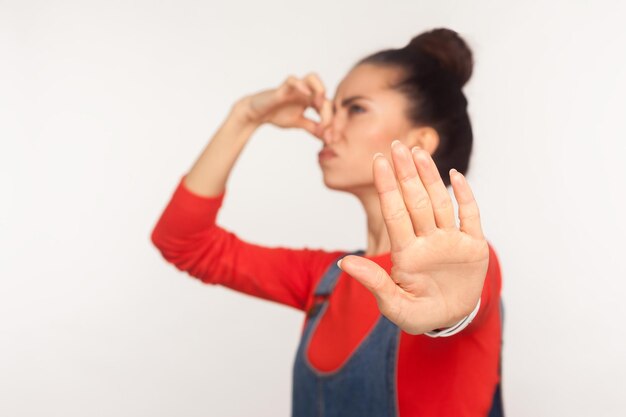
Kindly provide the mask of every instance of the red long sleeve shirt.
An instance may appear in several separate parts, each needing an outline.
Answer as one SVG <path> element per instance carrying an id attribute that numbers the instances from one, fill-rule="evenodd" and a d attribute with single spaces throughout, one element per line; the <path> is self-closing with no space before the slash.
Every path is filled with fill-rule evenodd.
<path id="1" fill-rule="evenodd" d="M 152 241 L 165 259 L 183 271 L 207 284 L 217 284 L 251 295 L 306 311 L 312 302 L 312 293 L 328 266 L 342 254 L 349 252 L 306 248 L 267 247 L 244 241 L 235 234 L 215 224 L 225 193 L 210 197 L 196 195 L 185 186 L 183 176 L 151 234 Z M 486 416 L 491 404 L 495 387 L 499 381 L 498 368 L 501 340 L 499 300 L 501 285 L 500 269 L 494 249 L 489 245 L 490 259 L 478 313 L 470 325 L 458 334 L 448 337 L 432 338 L 425 335 L 410 335 L 401 331 L 397 371 L 398 412 L 400 417 L 434 416 Z M 373 295 L 357 281 L 342 272 L 334 289 L 333 297 L 343 301 L 330 304 L 311 341 L 307 355 L 312 365 L 322 371 L 331 371 L 341 366 L 373 327 L 380 313 Z M 389 274 L 391 269 L 390 253 L 366 257 L 381 265 Z"/>

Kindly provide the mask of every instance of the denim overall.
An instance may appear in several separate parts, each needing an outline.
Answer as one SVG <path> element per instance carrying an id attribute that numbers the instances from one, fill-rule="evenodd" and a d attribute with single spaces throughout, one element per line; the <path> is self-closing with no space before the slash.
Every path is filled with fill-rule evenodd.
<path id="1" fill-rule="evenodd" d="M 314 303 L 307 313 L 309 320 L 304 329 L 296 355 L 293 371 L 292 402 L 292 417 L 398 417 L 398 410 L 396 388 L 396 370 L 400 333 L 400 329 L 381 313 L 373 329 L 341 367 L 337 370 L 330 372 L 319 371 L 309 362 L 306 353 L 313 334 L 328 306 L 328 299 L 341 273 L 335 260 L 320 281 L 314 292 Z M 500 400 L 498 409 L 495 401 L 500 399 L 499 385 L 495 392 L 493 405 L 488 417 L 502 417 Z M 349 254 L 362 255 L 365 251 L 359 250 Z"/>

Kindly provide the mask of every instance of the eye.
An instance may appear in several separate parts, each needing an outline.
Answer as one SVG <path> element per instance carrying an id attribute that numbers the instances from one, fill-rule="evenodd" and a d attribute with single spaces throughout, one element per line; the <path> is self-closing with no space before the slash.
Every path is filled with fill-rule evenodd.
<path id="1" fill-rule="evenodd" d="M 354 113 L 353 109 L 354 110 L 358 110 L 357 113 L 360 113 L 365 110 L 364 108 L 358 105 L 354 104 L 349 106 L 349 113 Z"/>

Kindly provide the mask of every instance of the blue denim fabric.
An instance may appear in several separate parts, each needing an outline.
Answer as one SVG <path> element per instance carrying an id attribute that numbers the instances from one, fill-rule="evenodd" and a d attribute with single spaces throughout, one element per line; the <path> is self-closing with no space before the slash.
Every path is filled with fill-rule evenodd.
<path id="1" fill-rule="evenodd" d="M 313 333 L 328 306 L 328 297 L 331 293 L 341 272 L 334 262 L 323 277 L 315 291 L 318 302 L 309 313 L 309 321 L 306 326 L 295 358 L 292 403 L 292 417 L 397 417 L 396 390 L 396 364 L 399 335 L 399 328 L 381 314 L 374 328 L 342 366 L 338 370 L 331 372 L 322 372 L 313 367 L 306 357 L 306 352 Z M 360 255 L 365 251 L 357 251 L 352 254 Z"/>
<path id="2" fill-rule="evenodd" d="M 308 361 L 306 354 L 312 335 L 328 307 L 328 299 L 341 272 L 334 261 L 315 288 L 316 301 L 308 313 L 309 320 L 305 327 L 296 355 L 293 370 L 292 401 L 292 417 L 398 417 L 396 368 L 400 333 L 400 329 L 383 315 L 380 316 L 374 328 L 340 368 L 331 372 L 324 372 L 317 369 Z M 494 402 L 488 417 L 503 417 L 499 384 L 494 394 Z M 350 254 L 362 255 L 364 251 L 360 250 Z"/>

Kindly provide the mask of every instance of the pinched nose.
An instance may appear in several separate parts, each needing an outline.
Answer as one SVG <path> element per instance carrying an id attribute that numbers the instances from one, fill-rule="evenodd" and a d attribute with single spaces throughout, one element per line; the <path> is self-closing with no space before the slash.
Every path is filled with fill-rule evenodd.
<path id="1" fill-rule="evenodd" d="M 343 123 L 338 117 L 334 117 L 331 121 L 324 129 L 322 133 L 321 137 L 324 143 L 328 145 L 336 141 L 341 137 L 341 133 L 343 128 Z"/>
<path id="2" fill-rule="evenodd" d="M 327 144 L 331 143 L 333 139 L 333 136 L 332 127 L 330 126 L 323 131 L 322 137 L 325 144 Z"/>
<path id="3" fill-rule="evenodd" d="M 327 126 L 322 126 L 324 125 L 320 124 L 316 127 L 315 136 L 319 139 L 326 144 L 328 144 L 332 142 L 334 137 L 332 123 Z"/>

